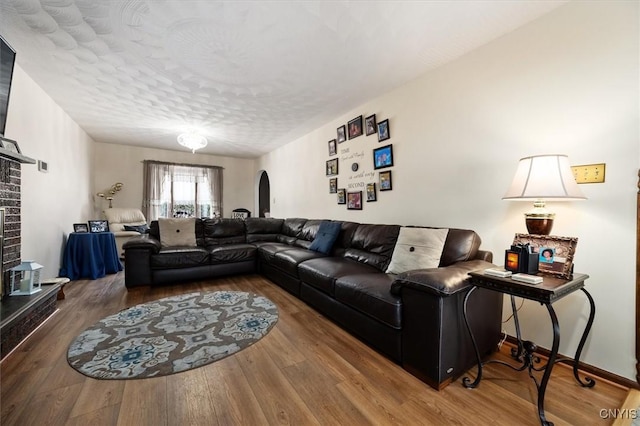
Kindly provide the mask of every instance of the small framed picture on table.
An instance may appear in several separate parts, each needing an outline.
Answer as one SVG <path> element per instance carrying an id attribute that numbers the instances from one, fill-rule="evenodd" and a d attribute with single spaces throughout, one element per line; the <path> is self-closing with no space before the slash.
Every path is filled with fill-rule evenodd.
<path id="1" fill-rule="evenodd" d="M 87 223 L 75 223 L 74 225 L 73 223 L 74 232 L 79 233 L 85 233 L 89 232 L 89 229 Z"/>
<path id="2" fill-rule="evenodd" d="M 91 220 L 88 222 L 89 226 L 89 231 L 92 233 L 109 232 L 109 228 L 108 221 L 106 220 Z"/>

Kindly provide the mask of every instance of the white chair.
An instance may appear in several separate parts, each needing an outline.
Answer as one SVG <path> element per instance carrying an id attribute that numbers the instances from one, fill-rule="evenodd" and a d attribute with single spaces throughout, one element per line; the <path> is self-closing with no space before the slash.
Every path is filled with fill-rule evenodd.
<path id="1" fill-rule="evenodd" d="M 132 230 L 125 230 L 125 226 L 146 226 L 147 224 L 146 218 L 140 209 L 130 208 L 109 208 L 104 211 L 104 215 L 109 223 L 109 230 L 114 233 L 119 255 L 123 257 L 123 252 L 122 247 L 125 242 L 132 237 L 141 235 L 140 232 Z"/>

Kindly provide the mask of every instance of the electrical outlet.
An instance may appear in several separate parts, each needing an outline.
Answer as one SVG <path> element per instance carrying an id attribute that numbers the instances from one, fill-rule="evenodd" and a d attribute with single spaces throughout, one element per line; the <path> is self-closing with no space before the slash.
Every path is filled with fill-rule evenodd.
<path id="1" fill-rule="evenodd" d="M 573 166 L 571 168 L 575 179 L 578 184 L 589 183 L 604 183 L 605 179 L 605 170 L 606 166 L 605 162 L 600 164 L 596 164 Z"/>

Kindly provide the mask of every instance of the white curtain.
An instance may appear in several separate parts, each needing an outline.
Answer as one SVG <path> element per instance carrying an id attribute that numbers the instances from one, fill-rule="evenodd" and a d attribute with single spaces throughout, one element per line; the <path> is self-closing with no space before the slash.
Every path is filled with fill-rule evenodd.
<path id="1" fill-rule="evenodd" d="M 155 220 L 159 217 L 222 217 L 222 182 L 223 168 L 215 166 L 197 166 L 167 163 L 145 160 L 144 164 L 143 189 L 143 210 L 148 220 Z"/>

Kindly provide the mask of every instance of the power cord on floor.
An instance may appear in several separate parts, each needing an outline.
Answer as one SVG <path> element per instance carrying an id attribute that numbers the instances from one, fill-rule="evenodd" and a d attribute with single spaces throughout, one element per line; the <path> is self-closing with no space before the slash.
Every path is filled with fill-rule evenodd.
<path id="1" fill-rule="evenodd" d="M 501 347 L 506 340 L 507 338 L 507 334 L 505 330 L 502 330 L 503 337 L 501 339 L 497 345 L 499 351 L 501 348 Z"/>

